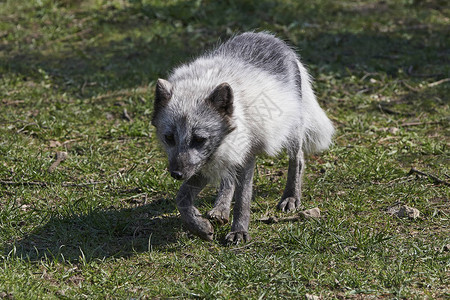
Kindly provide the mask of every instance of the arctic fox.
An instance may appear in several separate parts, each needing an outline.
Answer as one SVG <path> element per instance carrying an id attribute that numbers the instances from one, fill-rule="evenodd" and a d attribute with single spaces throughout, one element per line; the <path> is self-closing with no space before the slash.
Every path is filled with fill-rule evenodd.
<path id="1" fill-rule="evenodd" d="M 158 136 L 168 155 L 170 175 L 176 179 L 184 181 L 177 195 L 176 202 L 183 221 L 191 232 L 206 240 L 212 240 L 214 231 L 209 219 L 223 224 L 228 222 L 233 196 L 235 201 L 231 231 L 225 238 L 228 243 L 237 243 L 249 240 L 250 203 L 252 196 L 252 184 L 256 155 L 263 153 L 274 156 L 285 148 L 289 156 L 289 166 L 286 187 L 278 205 L 279 209 L 286 212 L 294 210 L 300 205 L 302 175 L 305 166 L 304 154 L 326 150 L 330 145 L 334 130 L 333 125 L 319 105 L 312 89 L 310 76 L 294 51 L 285 43 L 271 34 L 249 32 L 235 36 L 220 46 L 189 63 L 176 68 L 167 79 L 157 79 L 152 124 L 156 127 Z M 207 183 L 220 181 L 220 187 L 213 209 L 207 213 L 205 218 L 193 204 L 194 199 Z"/>

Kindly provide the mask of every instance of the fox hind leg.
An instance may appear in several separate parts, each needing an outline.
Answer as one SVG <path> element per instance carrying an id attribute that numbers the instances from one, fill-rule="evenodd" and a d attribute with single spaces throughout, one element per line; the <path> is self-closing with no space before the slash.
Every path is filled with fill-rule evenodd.
<path id="1" fill-rule="evenodd" d="M 300 207 L 301 203 L 301 193 L 302 179 L 305 165 L 304 156 L 303 150 L 300 143 L 293 148 L 289 152 L 289 164 L 287 180 L 286 186 L 281 200 L 278 204 L 278 209 L 284 212 L 294 211 Z"/>

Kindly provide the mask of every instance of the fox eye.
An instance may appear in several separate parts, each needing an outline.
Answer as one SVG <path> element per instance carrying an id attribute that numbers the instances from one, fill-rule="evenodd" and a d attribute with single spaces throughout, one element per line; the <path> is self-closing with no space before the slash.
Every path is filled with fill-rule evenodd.
<path id="1" fill-rule="evenodd" d="M 170 146 L 171 146 L 175 145 L 175 141 L 174 136 L 173 134 L 166 134 L 168 135 L 164 135 L 165 142 Z"/>
<path id="2" fill-rule="evenodd" d="M 207 139 L 204 137 L 197 136 L 193 136 L 192 141 L 192 143 L 191 143 L 193 147 L 200 147 L 204 145 Z"/>

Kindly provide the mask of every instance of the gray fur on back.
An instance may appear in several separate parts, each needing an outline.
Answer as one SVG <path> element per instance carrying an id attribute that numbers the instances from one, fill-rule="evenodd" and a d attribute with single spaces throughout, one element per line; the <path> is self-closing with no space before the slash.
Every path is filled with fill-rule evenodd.
<path id="1" fill-rule="evenodd" d="M 301 92 L 301 79 L 299 70 L 296 62 L 298 57 L 294 50 L 281 40 L 270 34 L 262 32 L 257 33 L 251 32 L 246 32 L 232 38 L 214 50 L 210 54 L 211 57 L 217 56 L 228 57 L 241 60 L 254 66 L 264 70 L 284 81 L 288 81 L 292 77 L 296 77 L 296 84 Z"/>

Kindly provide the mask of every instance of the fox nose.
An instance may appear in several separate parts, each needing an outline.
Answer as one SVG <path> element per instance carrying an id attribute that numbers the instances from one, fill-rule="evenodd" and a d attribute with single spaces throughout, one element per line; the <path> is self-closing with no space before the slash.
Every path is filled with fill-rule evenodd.
<path id="1" fill-rule="evenodd" d="M 183 179 L 183 173 L 179 171 L 171 171 L 171 176 L 176 179 L 179 180 Z"/>

